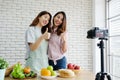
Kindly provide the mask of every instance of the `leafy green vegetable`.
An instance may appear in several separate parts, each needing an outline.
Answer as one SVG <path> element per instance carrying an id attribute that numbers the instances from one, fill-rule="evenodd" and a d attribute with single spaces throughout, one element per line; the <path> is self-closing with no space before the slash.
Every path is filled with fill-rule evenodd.
<path id="1" fill-rule="evenodd" d="M 32 78 L 37 76 L 37 73 L 36 73 L 32 71 L 29 72 L 31 73 L 25 74 L 25 77 L 32 77 Z"/>
<path id="2" fill-rule="evenodd" d="M 0 58 L 0 69 L 4 69 L 8 67 L 8 62 L 2 58 Z"/>
<path id="3" fill-rule="evenodd" d="M 25 74 L 25 77 L 30 77 L 31 76 L 31 72 L 27 74 Z"/>

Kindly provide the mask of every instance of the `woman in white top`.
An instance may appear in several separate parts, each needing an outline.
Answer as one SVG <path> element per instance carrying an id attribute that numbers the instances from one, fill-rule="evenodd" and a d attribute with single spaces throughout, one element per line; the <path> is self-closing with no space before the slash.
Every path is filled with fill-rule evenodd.
<path id="1" fill-rule="evenodd" d="M 49 66 L 48 65 L 48 58 L 47 54 L 48 44 L 48 40 L 50 36 L 49 30 L 51 23 L 51 15 L 50 13 L 46 11 L 43 11 L 38 14 L 38 15 L 33 21 L 30 25 L 30 26 L 26 31 L 25 39 L 26 43 L 27 54 L 26 55 L 26 65 L 24 66 L 30 66 L 30 68 L 34 71 L 39 72 L 41 68 Z"/>
<path id="2" fill-rule="evenodd" d="M 67 43 L 66 36 L 66 15 L 63 11 L 59 11 L 61 12 L 58 12 L 54 15 L 53 20 L 53 25 L 51 29 L 51 36 L 49 40 L 48 55 L 49 61 L 49 65 L 52 65 L 54 69 L 55 70 L 62 69 L 66 68 L 66 63 L 67 63 L 66 59 L 65 54 L 67 50 L 67 46 L 66 41 Z"/>

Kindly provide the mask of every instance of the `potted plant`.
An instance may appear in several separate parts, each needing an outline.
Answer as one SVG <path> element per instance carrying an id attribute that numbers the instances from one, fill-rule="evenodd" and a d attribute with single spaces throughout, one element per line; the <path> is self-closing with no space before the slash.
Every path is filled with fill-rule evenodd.
<path id="1" fill-rule="evenodd" d="M 5 75 L 5 71 L 8 66 L 8 63 L 5 59 L 1 58 L 0 59 L 0 80 L 4 80 Z"/>

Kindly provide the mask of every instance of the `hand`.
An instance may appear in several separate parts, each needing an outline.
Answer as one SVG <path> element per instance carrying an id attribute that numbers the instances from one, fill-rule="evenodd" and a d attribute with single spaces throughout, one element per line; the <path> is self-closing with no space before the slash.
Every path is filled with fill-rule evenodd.
<path id="1" fill-rule="evenodd" d="M 43 35 L 42 35 L 44 39 L 49 39 L 50 37 L 50 33 L 48 32 L 48 28 L 46 28 L 46 30 Z"/>

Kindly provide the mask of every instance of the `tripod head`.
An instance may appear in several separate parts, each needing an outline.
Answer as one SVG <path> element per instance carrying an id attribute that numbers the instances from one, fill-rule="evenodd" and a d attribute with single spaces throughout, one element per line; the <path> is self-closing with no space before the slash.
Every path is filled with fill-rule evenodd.
<path id="1" fill-rule="evenodd" d="M 97 38 L 100 40 L 108 40 L 108 38 Z"/>
<path id="2" fill-rule="evenodd" d="M 109 40 L 106 38 L 99 38 L 100 41 L 101 42 L 96 45 L 100 47 L 99 48 L 103 49 L 104 48 L 104 44 L 103 40 Z"/>

